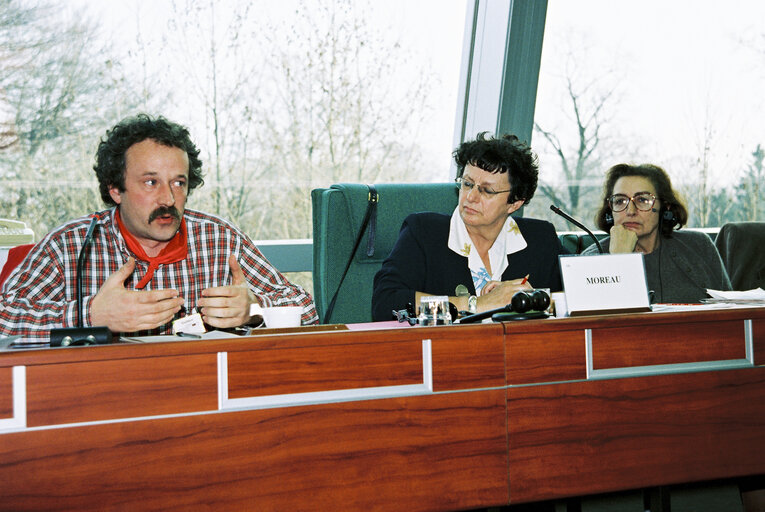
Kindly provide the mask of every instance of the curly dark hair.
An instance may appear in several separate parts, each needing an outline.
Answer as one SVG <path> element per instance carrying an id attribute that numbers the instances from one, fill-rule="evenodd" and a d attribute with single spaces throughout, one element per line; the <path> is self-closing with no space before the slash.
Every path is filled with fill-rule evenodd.
<path id="1" fill-rule="evenodd" d="M 463 142 L 452 154 L 457 165 L 457 177 L 462 177 L 466 165 L 471 165 L 491 173 L 507 173 L 511 187 L 511 192 L 508 198 L 508 204 L 522 199 L 524 204 L 528 204 L 536 191 L 538 178 L 538 158 L 527 144 L 519 140 L 517 136 L 510 134 L 505 134 L 498 138 L 487 136 L 488 132 L 482 132 L 477 135 L 476 140 Z"/>
<path id="2" fill-rule="evenodd" d="M 121 192 L 125 191 L 126 152 L 131 146 L 147 139 L 151 139 L 162 145 L 179 148 L 187 153 L 189 162 L 189 175 L 188 188 L 189 192 L 203 184 L 202 162 L 199 158 L 199 151 L 191 140 L 188 129 L 161 116 L 155 118 L 143 113 L 122 120 L 110 130 L 107 130 L 105 137 L 101 139 L 96 152 L 96 162 L 93 168 L 99 181 L 99 190 L 103 201 L 109 206 L 116 205 L 109 192 L 110 187 L 115 187 Z"/>
<path id="3" fill-rule="evenodd" d="M 595 217 L 595 222 L 599 229 L 608 232 L 611 226 L 606 222 L 606 214 L 610 213 L 610 206 L 606 199 L 612 195 L 616 183 L 620 178 L 634 176 L 647 178 L 655 187 L 661 213 L 660 232 L 666 238 L 670 238 L 675 224 L 680 228 L 688 222 L 688 213 L 685 206 L 672 187 L 670 178 L 664 169 L 658 166 L 651 164 L 631 165 L 622 163 L 615 165 L 608 170 L 603 188 L 603 198 L 601 206 Z M 673 215 L 673 220 L 664 220 L 665 211 L 671 211 Z"/>

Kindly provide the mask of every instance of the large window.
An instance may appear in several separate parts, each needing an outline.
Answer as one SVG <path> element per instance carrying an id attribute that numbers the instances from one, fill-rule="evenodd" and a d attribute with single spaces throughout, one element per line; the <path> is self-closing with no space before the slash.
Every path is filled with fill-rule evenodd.
<path id="1" fill-rule="evenodd" d="M 450 178 L 450 153 L 459 136 L 473 137 L 478 130 L 511 129 L 531 138 L 542 168 L 539 192 L 523 214 L 554 220 L 559 230 L 572 228 L 548 212 L 551 202 L 588 221 L 597 208 L 604 170 L 618 162 L 651 162 L 665 167 L 688 202 L 691 226 L 716 226 L 731 220 L 765 220 L 762 186 L 765 107 L 765 3 L 753 0 L 722 4 L 710 1 L 514 0 L 280 0 L 134 0 L 129 2 L 8 0 L 0 3 L 0 217 L 24 219 L 40 236 L 63 221 L 102 208 L 91 169 L 97 141 L 116 120 L 139 111 L 163 115 L 188 125 L 203 153 L 207 184 L 191 196 L 189 207 L 215 212 L 238 224 L 255 239 L 310 239 L 310 189 L 340 182 L 443 181 Z M 544 34 L 538 90 L 536 68 L 543 26 Z"/>
<path id="2" fill-rule="evenodd" d="M 542 168 L 540 190 L 526 214 L 549 218 L 548 205 L 553 202 L 590 223 L 601 198 L 601 185 L 605 170 L 617 163 L 654 163 L 666 169 L 687 201 L 691 227 L 718 226 L 728 221 L 765 220 L 764 183 L 765 103 L 765 3 L 756 0 L 721 3 L 712 1 L 674 0 L 613 1 L 609 0 L 549 0 L 537 97 L 533 146 L 539 154 Z M 572 229 L 564 221 L 555 219 L 560 229 Z"/>
<path id="3" fill-rule="evenodd" d="M 25 220 L 39 237 L 66 220 L 103 208 L 92 171 L 94 149 L 101 135 L 120 118 L 139 112 L 158 113 L 188 126 L 203 155 L 206 185 L 192 193 L 188 207 L 218 213 L 240 226 L 254 239 L 311 238 L 310 189 L 340 182 L 441 181 L 448 179 L 466 7 L 465 0 L 257 0 L 135 0 L 127 2 L 6 0 L 0 3 L 0 216 Z"/>

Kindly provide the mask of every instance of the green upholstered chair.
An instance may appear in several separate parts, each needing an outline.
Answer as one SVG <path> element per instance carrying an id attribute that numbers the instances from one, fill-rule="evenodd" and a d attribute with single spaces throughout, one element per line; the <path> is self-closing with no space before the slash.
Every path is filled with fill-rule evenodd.
<path id="1" fill-rule="evenodd" d="M 577 254 L 584 250 L 580 247 L 582 244 L 582 236 L 587 236 L 580 233 L 574 232 L 562 232 L 558 236 L 564 248 L 571 254 Z M 592 241 L 588 236 L 588 240 L 592 243 Z"/>
<path id="2" fill-rule="evenodd" d="M 570 254 L 580 254 L 591 245 L 595 244 L 594 243 L 593 239 L 586 233 L 582 231 L 577 231 L 575 232 L 559 232 L 558 236 L 564 248 L 569 251 Z M 600 242 L 609 235 L 602 231 L 594 231 L 593 234 Z"/>
<path id="3" fill-rule="evenodd" d="M 735 223 L 728 223 L 722 226 L 715 240 L 716 246 L 724 263 L 732 284 L 733 290 L 747 290 L 760 287 L 765 287 L 765 222 L 739 222 Z"/>
<path id="4" fill-rule="evenodd" d="M 371 256 L 367 256 L 369 229 L 365 233 L 340 290 L 331 317 L 325 318 L 328 306 L 337 288 L 349 258 L 367 208 L 369 190 L 366 184 L 334 184 L 329 188 L 311 190 L 313 212 L 313 272 L 314 298 L 322 323 L 358 323 L 371 321 L 371 300 L 374 277 L 396 242 L 403 220 L 411 213 L 429 211 L 450 214 L 457 205 L 458 193 L 455 183 L 411 184 L 375 184 L 378 196 L 374 250 Z"/>

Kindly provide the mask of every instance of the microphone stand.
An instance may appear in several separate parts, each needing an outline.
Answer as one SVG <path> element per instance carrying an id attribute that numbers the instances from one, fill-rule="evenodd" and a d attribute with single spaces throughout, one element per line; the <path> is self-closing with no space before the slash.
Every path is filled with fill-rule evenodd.
<path id="1" fill-rule="evenodd" d="M 594 241 L 598 249 L 600 254 L 604 253 L 603 249 L 600 243 L 597 238 L 588 228 L 578 221 L 570 216 L 566 213 L 556 206 L 551 204 L 550 209 L 555 213 L 561 216 L 573 224 L 586 232 Z"/>
<path id="2" fill-rule="evenodd" d="M 112 334 L 108 327 L 84 327 L 83 292 L 82 273 L 86 254 L 91 242 L 98 218 L 94 215 L 87 230 L 83 244 L 78 255 L 76 270 L 76 290 L 77 316 L 76 327 L 52 329 L 50 335 L 50 346 L 55 347 L 59 346 L 105 344 L 112 343 Z"/>

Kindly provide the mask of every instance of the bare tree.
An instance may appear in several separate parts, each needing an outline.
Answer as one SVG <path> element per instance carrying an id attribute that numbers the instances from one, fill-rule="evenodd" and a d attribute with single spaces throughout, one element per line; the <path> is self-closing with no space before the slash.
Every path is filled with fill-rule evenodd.
<path id="1" fill-rule="evenodd" d="M 361 14 L 372 11 L 373 1 L 327 0 L 301 2 L 282 19 L 263 21 L 254 14 L 246 1 L 221 8 L 216 0 L 207 0 L 203 4 L 187 0 L 175 5 L 175 27 L 180 35 L 176 42 L 168 39 L 167 52 L 192 94 L 176 94 L 175 101 L 197 104 L 205 119 L 191 121 L 192 126 L 203 126 L 209 165 L 206 186 L 194 200 L 194 206 L 208 206 L 241 226 L 254 238 L 303 238 L 311 236 L 310 189 L 341 181 L 362 182 L 392 181 L 406 179 L 421 180 L 425 166 L 417 141 L 430 105 L 427 84 L 433 81 L 433 72 L 410 64 L 412 50 L 402 47 L 391 27 L 374 30 Z M 401 68 L 412 70 L 404 81 L 399 77 Z"/>
<path id="2" fill-rule="evenodd" d="M 690 121 L 690 130 L 697 131 L 696 145 L 697 156 L 685 166 L 681 165 L 674 169 L 681 179 L 678 187 L 686 201 L 689 215 L 688 227 L 701 227 L 718 226 L 730 219 L 735 209 L 733 196 L 727 186 L 725 176 L 734 173 L 736 169 L 731 168 L 731 159 L 726 156 L 720 148 L 718 143 L 720 130 L 716 127 L 721 121 L 721 117 L 713 113 L 714 101 L 710 97 L 703 106 L 700 121 Z"/>
<path id="3" fill-rule="evenodd" d="M 51 27 L 52 13 L 43 3 L 26 12 L 41 38 L 29 38 L 30 30 L 12 30 L 13 34 L 25 34 L 24 52 L 11 53 L 19 70 L 14 81 L 4 80 L 0 98 L 9 108 L 6 141 L 12 146 L 0 154 L 0 179 L 6 185 L 0 193 L 0 206 L 23 219 L 33 209 L 47 226 L 100 206 L 92 173 L 92 153 L 103 130 L 137 108 L 187 123 L 204 154 L 207 185 L 192 195 L 190 206 L 216 212 L 234 221 L 255 238 L 299 238 L 311 236 L 310 189 L 338 182 L 420 181 L 440 173 L 427 164 L 419 142 L 429 135 L 422 130 L 432 107 L 429 89 L 435 77 L 427 66 L 415 65 L 414 50 L 401 45 L 394 26 L 372 29 L 365 17 L 377 7 L 373 1 L 327 0 L 300 2 L 283 20 L 264 22 L 249 2 L 224 3 L 217 0 L 175 0 L 169 29 L 160 39 L 140 30 L 132 46 L 117 53 L 96 44 L 94 27 L 82 15 Z M 51 188 L 37 193 L 40 178 Z M 19 5 L 12 0 L 0 0 L 0 7 Z M 24 182 L 22 169 L 35 175 Z M 135 63 L 130 76 L 122 70 Z"/>
<path id="4" fill-rule="evenodd" d="M 324 0 L 304 3 L 292 20 L 292 30 L 274 34 L 270 40 L 273 58 L 267 63 L 273 80 L 269 85 L 278 101 L 274 104 L 257 103 L 259 117 L 267 121 L 264 137 L 259 140 L 269 181 L 275 184 L 269 196 L 262 194 L 257 199 L 269 202 L 262 224 L 279 226 L 275 236 L 294 237 L 310 236 L 310 189 L 340 182 L 366 182 L 422 180 L 426 165 L 418 141 L 425 120 L 433 107 L 429 102 L 428 84 L 434 82 L 433 73 L 426 68 L 413 66 L 412 49 L 404 48 L 392 27 L 374 30 L 360 14 L 372 12 L 373 3 Z M 291 211 L 288 219 L 281 213 L 286 205 Z"/>
<path id="5" fill-rule="evenodd" d="M 582 34 L 569 33 L 557 40 L 557 46 L 568 49 L 561 53 L 560 73 L 547 76 L 547 80 L 556 82 L 554 90 L 561 103 L 557 109 L 545 108 L 556 121 L 536 121 L 534 127 L 535 134 L 540 135 L 543 140 L 535 142 L 534 147 L 539 154 L 548 154 L 557 165 L 547 162 L 540 173 L 539 194 L 576 216 L 583 217 L 597 209 L 604 171 L 603 160 L 620 160 L 624 158 L 611 156 L 619 154 L 620 147 L 614 140 L 614 130 L 612 123 L 614 105 L 618 103 L 616 72 L 600 69 L 594 77 L 583 76 L 580 61 L 588 57 L 591 45 Z M 536 206 L 528 214 L 543 215 L 543 210 Z M 559 220 L 559 226 L 565 225 Z"/>
<path id="6" fill-rule="evenodd" d="M 603 112 L 613 94 L 613 89 L 599 96 L 593 101 L 587 96 L 594 83 L 587 84 L 581 91 L 575 89 L 570 77 L 566 77 L 566 87 L 577 135 L 577 144 L 566 147 L 557 134 L 547 130 L 535 122 L 535 130 L 542 135 L 559 159 L 563 177 L 564 185 L 555 185 L 545 180 L 541 181 L 539 188 L 544 195 L 554 202 L 562 205 L 578 215 L 582 207 L 583 185 L 587 184 L 590 191 L 594 182 L 599 184 L 602 173 L 598 151 L 602 141 L 601 131 L 606 123 Z M 585 208 L 592 208 L 592 203 L 587 202 Z M 584 105 L 589 102 L 589 109 Z"/>
<path id="7" fill-rule="evenodd" d="M 116 106 L 130 97 L 125 91 L 116 89 L 110 79 L 115 71 L 108 64 L 109 50 L 96 43 L 96 27 L 80 12 L 74 12 L 71 18 L 45 2 L 29 6 L 13 0 L 3 0 L 0 4 L 0 19 L 3 42 L 0 52 L 3 109 L 7 114 L 15 139 L 12 144 L 0 153 L 0 202 L 4 215 L 30 221 L 36 232 L 41 234 L 65 220 L 98 208 L 100 204 L 92 171 L 92 153 L 106 119 L 110 120 Z"/>
<path id="8" fill-rule="evenodd" d="M 259 20 L 250 2 L 231 2 L 181 0 L 172 3 L 174 15 L 169 32 L 164 37 L 166 62 L 176 61 L 179 65 L 178 69 L 188 90 L 179 90 L 174 99 L 186 103 L 185 113 L 197 111 L 202 114 L 200 119 L 190 119 L 191 125 L 204 127 L 202 146 L 207 150 L 208 173 L 206 179 L 207 185 L 196 200 L 203 205 L 207 202 L 213 211 L 240 223 L 249 210 L 251 188 L 246 185 L 256 181 L 260 170 L 249 163 L 252 156 L 253 120 L 250 105 L 259 89 L 262 56 L 261 39 L 258 35 Z M 200 105 L 198 109 L 188 107 L 189 103 Z"/>
<path id="9" fill-rule="evenodd" d="M 737 185 L 735 192 L 737 200 L 736 202 L 738 213 L 736 220 L 749 221 L 760 221 L 765 219 L 765 208 L 764 199 L 762 195 L 762 183 L 765 182 L 765 151 L 759 143 L 752 153 L 752 161 Z"/>

